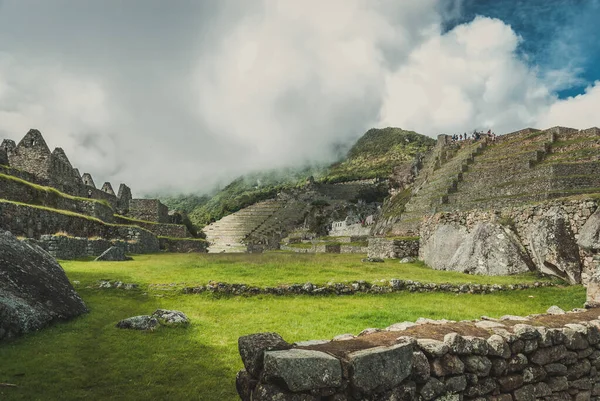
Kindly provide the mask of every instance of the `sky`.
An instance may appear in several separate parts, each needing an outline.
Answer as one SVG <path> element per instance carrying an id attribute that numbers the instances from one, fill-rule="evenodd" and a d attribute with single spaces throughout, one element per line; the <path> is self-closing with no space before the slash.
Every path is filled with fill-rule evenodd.
<path id="1" fill-rule="evenodd" d="M 600 11 L 600 0 L 306 0 L 95 0 L 0 0 L 0 137 L 19 141 L 30 128 L 39 128 L 51 148 L 62 147 L 75 167 L 92 174 L 96 182 L 127 183 L 137 197 L 150 193 L 205 193 L 248 171 L 332 162 L 339 149 L 353 142 L 370 128 L 394 126 L 432 136 L 491 129 L 500 135 L 527 127 L 546 128 L 558 125 L 582 129 L 600 125 L 600 45 L 596 32 Z"/>

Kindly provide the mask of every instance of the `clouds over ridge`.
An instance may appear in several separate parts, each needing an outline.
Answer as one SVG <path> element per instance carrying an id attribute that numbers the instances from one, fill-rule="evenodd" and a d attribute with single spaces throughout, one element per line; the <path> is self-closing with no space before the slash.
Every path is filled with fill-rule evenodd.
<path id="1" fill-rule="evenodd" d="M 64 147 L 74 164 L 104 180 L 127 181 L 138 193 L 165 188 L 176 190 L 201 190 L 249 170 L 294 165 L 331 158 L 331 144 L 354 139 L 371 126 L 397 126 L 433 136 L 440 132 L 456 132 L 489 127 L 501 133 L 529 126 L 545 127 L 558 124 L 582 128 L 599 124 L 592 108 L 600 101 L 600 86 L 598 82 L 579 97 L 558 101 L 550 74 L 541 75 L 516 54 L 520 38 L 501 20 L 480 17 L 442 34 L 442 26 L 447 16 L 438 1 L 346 0 L 296 2 L 265 0 L 250 3 L 230 0 L 198 7 L 180 1 L 165 9 L 160 2 L 112 3 L 113 13 L 95 14 L 92 6 L 79 5 L 72 16 L 57 11 L 27 33 L 18 28 L 27 24 L 27 6 L 7 0 L 0 8 L 0 137 L 20 138 L 30 126 L 40 128 L 51 145 Z M 78 33 L 68 30 L 72 18 L 77 18 Z M 456 7 L 445 8 L 456 13 Z"/>

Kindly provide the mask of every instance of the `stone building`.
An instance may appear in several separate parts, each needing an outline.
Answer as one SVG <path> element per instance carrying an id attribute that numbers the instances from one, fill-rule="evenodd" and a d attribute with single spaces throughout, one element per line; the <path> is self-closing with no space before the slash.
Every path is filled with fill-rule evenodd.
<path id="1" fill-rule="evenodd" d="M 129 203 L 129 216 L 137 219 L 161 223 L 169 223 L 170 219 L 168 213 L 168 208 L 157 199 L 132 199 Z"/>
<path id="2" fill-rule="evenodd" d="M 32 128 L 18 144 L 9 156 L 9 160 L 10 166 L 30 173 L 42 180 L 48 182 L 50 178 L 51 164 L 51 152 L 40 132 Z"/>

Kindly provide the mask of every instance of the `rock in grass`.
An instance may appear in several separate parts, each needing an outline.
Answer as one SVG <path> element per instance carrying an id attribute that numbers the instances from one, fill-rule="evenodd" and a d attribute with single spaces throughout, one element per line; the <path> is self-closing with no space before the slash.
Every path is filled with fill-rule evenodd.
<path id="1" fill-rule="evenodd" d="M 159 325 L 158 319 L 152 316 L 148 315 L 140 315 L 121 320 L 117 323 L 116 327 L 123 329 L 129 329 L 147 331 L 152 331 L 156 329 Z"/>
<path id="2" fill-rule="evenodd" d="M 126 256 L 124 249 L 120 247 L 116 246 L 112 246 L 95 259 L 95 261 L 123 261 L 132 260 L 131 257 Z"/>
<path id="3" fill-rule="evenodd" d="M 563 314 L 567 313 L 564 310 L 559 307 L 555 305 L 553 305 L 547 309 L 546 313 L 549 314 L 556 315 Z"/>
<path id="4" fill-rule="evenodd" d="M 189 321 L 186 315 L 182 311 L 173 310 L 157 309 L 152 315 L 152 317 L 156 318 L 160 325 L 170 327 L 178 327 L 185 326 L 189 325 Z"/>
<path id="5" fill-rule="evenodd" d="M 413 263 L 417 260 L 413 257 L 404 257 L 398 262 L 402 264 L 411 263 Z"/>
<path id="6" fill-rule="evenodd" d="M 66 320 L 87 312 L 86 306 L 70 283 L 64 271 L 54 258 L 39 246 L 20 241 L 9 232 L 0 230 L 0 340 L 16 337 L 26 333 L 38 330 L 52 322 L 59 320 Z"/>

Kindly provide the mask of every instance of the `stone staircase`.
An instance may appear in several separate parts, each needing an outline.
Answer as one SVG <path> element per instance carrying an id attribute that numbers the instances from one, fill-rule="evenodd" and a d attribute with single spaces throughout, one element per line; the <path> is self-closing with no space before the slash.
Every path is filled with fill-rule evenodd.
<path id="1" fill-rule="evenodd" d="M 406 204 L 404 210 L 394 228 L 394 232 L 404 235 L 418 235 L 420 223 L 424 215 L 435 213 L 448 201 L 448 195 L 455 192 L 462 175 L 473 162 L 475 157 L 482 152 L 486 145 L 485 141 L 481 140 L 476 142 L 466 141 L 450 144 L 443 147 L 436 147 L 431 155 L 424 162 L 424 167 L 414 184 L 411 198 Z"/>
<path id="2" fill-rule="evenodd" d="M 293 199 L 287 201 L 274 213 L 267 218 L 251 232 L 250 232 L 245 240 L 249 243 L 267 244 L 278 245 L 281 239 L 285 237 L 291 230 L 303 222 L 311 207 L 309 203 L 299 200 Z"/>
<path id="3" fill-rule="evenodd" d="M 254 231 L 273 215 L 279 211 L 282 207 L 283 203 L 276 200 L 266 200 L 268 201 L 259 202 L 222 218 L 218 221 L 206 226 L 203 230 L 209 243 L 209 253 L 235 253 L 246 252 L 246 245 L 244 241 L 248 235 Z"/>

